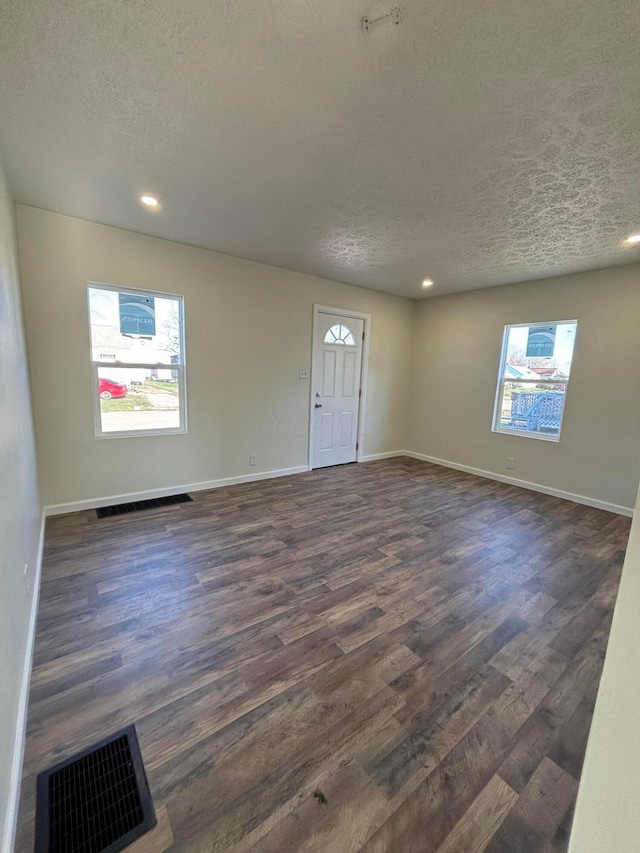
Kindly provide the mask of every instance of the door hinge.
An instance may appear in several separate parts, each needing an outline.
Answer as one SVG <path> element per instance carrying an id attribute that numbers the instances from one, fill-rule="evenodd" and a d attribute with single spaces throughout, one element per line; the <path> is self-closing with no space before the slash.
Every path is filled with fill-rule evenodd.
<path id="1" fill-rule="evenodd" d="M 360 387 L 359 392 L 359 398 L 361 398 L 362 394 L 362 390 Z"/>
<path id="2" fill-rule="evenodd" d="M 362 337 L 363 342 L 365 339 L 365 333 L 363 330 Z"/>
<path id="3" fill-rule="evenodd" d="M 357 442 L 356 445 L 356 450 L 360 449 L 359 448 L 359 442 Z"/>

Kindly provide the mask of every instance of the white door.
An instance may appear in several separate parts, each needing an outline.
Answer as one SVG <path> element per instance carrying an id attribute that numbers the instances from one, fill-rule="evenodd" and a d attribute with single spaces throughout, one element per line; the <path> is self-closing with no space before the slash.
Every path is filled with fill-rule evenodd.
<path id="1" fill-rule="evenodd" d="M 320 312 L 317 317 L 313 353 L 312 396 L 312 410 L 313 426 L 311 467 L 316 468 L 348 463 L 356 461 L 364 320 L 355 318 Z"/>

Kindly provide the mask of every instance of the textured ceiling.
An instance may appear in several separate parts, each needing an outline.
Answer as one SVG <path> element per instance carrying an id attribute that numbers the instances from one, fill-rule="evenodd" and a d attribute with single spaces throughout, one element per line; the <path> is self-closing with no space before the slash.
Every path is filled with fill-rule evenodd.
<path id="1" fill-rule="evenodd" d="M 640 3 L 631 0 L 401 0 L 402 26 L 381 22 L 364 35 L 359 21 L 389 11 L 395 3 L 313 0 L 0 0 L 0 151 L 15 198 L 27 204 L 419 299 L 423 277 L 436 279 L 433 295 L 640 260 L 640 247 L 626 248 L 622 238 L 640 228 Z M 164 205 L 156 214 L 142 209 L 135 199 L 142 190 L 158 194 Z"/>

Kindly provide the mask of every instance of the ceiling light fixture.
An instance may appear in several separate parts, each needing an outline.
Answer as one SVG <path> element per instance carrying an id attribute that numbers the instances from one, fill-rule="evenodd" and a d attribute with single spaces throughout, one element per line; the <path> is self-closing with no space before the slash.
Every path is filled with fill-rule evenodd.
<path id="1" fill-rule="evenodd" d="M 626 242 L 631 244 L 640 243 L 640 233 L 631 235 L 627 238 L 626 237 Z"/>
<path id="2" fill-rule="evenodd" d="M 424 288 L 428 288 L 432 286 L 434 282 L 433 281 L 429 279 L 425 279 L 422 283 L 422 287 Z"/>
<path id="3" fill-rule="evenodd" d="M 146 206 L 150 208 L 155 208 L 159 207 L 159 203 L 158 199 L 153 196 L 144 194 L 140 196 L 140 202 Z"/>

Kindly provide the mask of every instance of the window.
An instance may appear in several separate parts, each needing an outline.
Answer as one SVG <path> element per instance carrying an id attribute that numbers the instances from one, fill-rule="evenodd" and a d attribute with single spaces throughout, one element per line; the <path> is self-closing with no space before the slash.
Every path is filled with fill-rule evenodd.
<path id="1" fill-rule="evenodd" d="M 353 333 L 348 326 L 339 324 L 331 327 L 326 333 L 324 339 L 324 344 L 356 346 L 356 341 Z"/>
<path id="2" fill-rule="evenodd" d="M 183 302 L 182 296 L 138 290 L 127 290 L 108 285 L 89 283 L 88 290 L 92 375 L 96 437 L 113 437 L 186 432 L 186 413 Z"/>
<path id="3" fill-rule="evenodd" d="M 505 327 L 493 426 L 494 431 L 502 432 L 555 441 L 559 440 L 577 329 L 577 321 L 560 321 L 556 322 L 514 325 Z"/>

